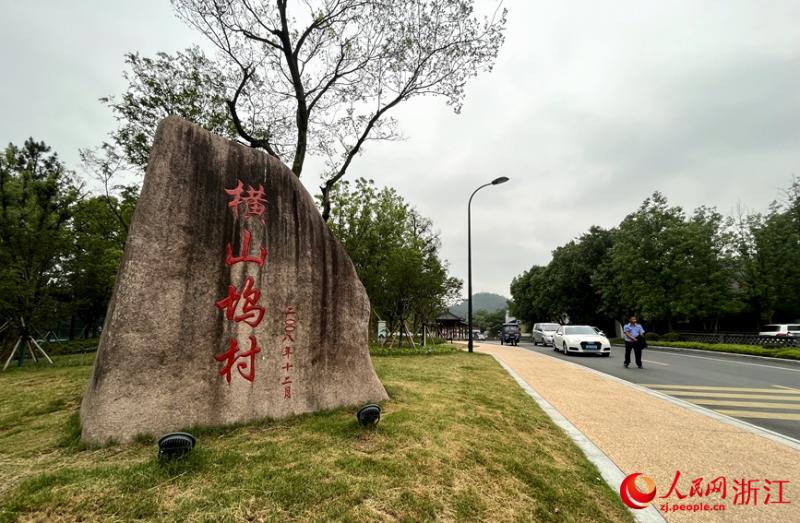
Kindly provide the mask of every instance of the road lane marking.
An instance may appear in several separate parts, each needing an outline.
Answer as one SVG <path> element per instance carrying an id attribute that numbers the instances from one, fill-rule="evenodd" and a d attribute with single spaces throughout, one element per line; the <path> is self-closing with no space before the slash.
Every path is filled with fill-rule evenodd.
<path id="1" fill-rule="evenodd" d="M 653 364 L 665 366 L 670 366 L 670 364 L 659 362 L 648 360 L 643 360 L 643 362 L 645 362 L 649 364 Z"/>
<path id="2" fill-rule="evenodd" d="M 641 384 L 644 386 L 661 390 L 674 389 L 696 390 L 719 391 L 751 392 L 766 393 L 771 393 L 780 395 L 793 394 L 800 394 L 800 389 L 794 389 L 787 387 L 775 386 L 777 387 L 781 387 L 781 390 L 768 388 L 747 388 L 720 386 L 703 386 L 681 385 L 657 384 Z"/>
<path id="3" fill-rule="evenodd" d="M 800 395 L 784 396 L 776 397 L 778 396 L 759 394 L 740 394 L 730 393 L 679 391 L 670 391 L 664 390 L 660 392 L 674 396 L 707 398 L 736 399 L 751 399 L 766 400 L 770 399 L 791 400 L 800 401 Z"/>
<path id="4" fill-rule="evenodd" d="M 771 365 L 765 365 L 754 363 L 738 361 L 730 359 L 710 358 L 710 357 L 690 355 L 679 353 L 670 353 L 665 351 L 658 354 L 679 357 L 685 357 L 703 359 L 715 361 L 720 361 L 726 363 L 731 363 L 743 365 L 760 366 L 758 367 L 770 368 L 792 372 L 800 372 L 800 368 L 796 369 Z"/>
<path id="5" fill-rule="evenodd" d="M 799 393 L 800 393 L 800 389 L 796 388 L 778 385 L 775 385 L 775 387 L 780 387 L 778 388 L 785 389 L 791 391 L 795 391 Z"/>
<path id="6" fill-rule="evenodd" d="M 726 410 L 720 409 L 716 411 L 734 417 L 740 417 L 756 419 L 769 419 L 793 421 L 800 421 L 800 414 L 782 413 L 776 413 L 740 410 Z"/>
<path id="7" fill-rule="evenodd" d="M 726 407 L 739 407 L 760 408 L 786 410 L 800 410 L 800 403 L 788 403 L 766 402 L 734 401 L 732 401 L 709 399 L 691 399 L 690 402 L 701 405 L 708 405 Z"/>

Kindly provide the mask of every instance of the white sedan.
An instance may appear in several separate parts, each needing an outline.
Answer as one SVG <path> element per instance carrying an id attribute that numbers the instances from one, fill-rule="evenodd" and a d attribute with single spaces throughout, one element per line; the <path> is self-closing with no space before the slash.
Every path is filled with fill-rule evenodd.
<path id="1" fill-rule="evenodd" d="M 563 352 L 565 355 L 586 353 L 599 354 L 606 357 L 610 355 L 611 347 L 610 341 L 605 336 L 598 334 L 593 327 L 585 325 L 566 325 L 560 327 L 555 333 L 553 341 L 554 350 Z"/>

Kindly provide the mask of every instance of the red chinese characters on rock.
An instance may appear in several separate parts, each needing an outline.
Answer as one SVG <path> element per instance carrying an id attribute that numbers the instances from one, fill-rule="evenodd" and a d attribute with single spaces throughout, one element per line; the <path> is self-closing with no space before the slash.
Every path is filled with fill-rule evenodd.
<path id="1" fill-rule="evenodd" d="M 264 307 L 258 305 L 261 295 L 261 290 L 254 288 L 255 281 L 253 277 L 249 276 L 245 283 L 244 289 L 239 293 L 234 285 L 228 285 L 228 296 L 216 302 L 217 309 L 226 310 L 226 319 L 229 321 L 241 322 L 243 321 L 254 328 L 258 326 L 264 317 L 265 311 Z M 240 301 L 243 297 L 244 301 L 241 314 L 236 315 L 236 310 Z"/>
<path id="2" fill-rule="evenodd" d="M 226 256 L 225 263 L 229 266 L 239 263 L 246 262 L 258 263 L 259 267 L 263 267 L 267 256 L 267 251 L 263 246 L 259 246 L 259 255 L 258 257 L 250 255 L 250 250 L 251 234 L 246 228 L 243 232 L 242 242 L 239 256 L 233 256 L 233 250 L 230 243 L 227 244 L 226 249 Z"/>
<path id="3" fill-rule="evenodd" d="M 284 371 L 285 378 L 280 382 L 283 387 L 283 399 L 287 400 L 292 398 L 292 385 L 293 381 L 289 371 L 295 366 L 290 362 L 295 351 L 294 349 L 296 325 L 296 312 L 294 307 L 288 307 L 284 314 L 284 333 L 282 343 L 282 355 L 286 362 L 281 367 Z"/>
<path id="4" fill-rule="evenodd" d="M 230 283 L 227 295 L 215 303 L 216 307 L 224 312 L 226 320 L 238 323 L 243 322 L 253 328 L 257 327 L 265 317 L 266 309 L 259 304 L 261 290 L 255 287 L 255 277 L 248 276 L 241 290 L 236 286 Z M 213 357 L 218 361 L 224 363 L 219 373 L 230 385 L 232 370 L 234 363 L 241 377 L 252 383 L 255 379 L 255 356 L 261 351 L 255 336 L 250 335 L 250 350 L 240 352 L 236 338 L 230 340 L 228 350 Z M 242 180 L 237 180 L 237 186 L 232 189 L 225 189 L 226 193 L 233 197 L 228 204 L 236 221 L 238 221 L 240 204 L 245 206 L 245 217 L 257 217 L 263 225 L 266 202 L 262 184 L 256 190 L 250 185 L 244 192 Z M 232 245 L 228 243 L 226 247 L 225 264 L 229 266 L 239 263 L 255 263 L 262 269 L 268 253 L 263 245 L 259 245 L 259 256 L 252 256 L 250 252 L 251 232 L 245 228 L 242 232 L 242 239 L 239 255 L 234 257 Z M 237 313 L 241 302 L 241 312 Z"/>
<path id="5" fill-rule="evenodd" d="M 237 186 L 232 189 L 225 189 L 225 192 L 233 197 L 228 204 L 235 219 L 239 218 L 239 205 L 245 205 L 245 218 L 250 217 L 256 217 L 260 220 L 262 224 L 265 223 L 264 214 L 266 207 L 266 200 L 263 185 L 259 184 L 258 189 L 254 189 L 250 184 L 245 192 L 241 180 L 237 180 Z"/>
<path id="6" fill-rule="evenodd" d="M 221 354 L 215 356 L 215 360 L 226 363 L 218 373 L 224 377 L 229 385 L 231 382 L 231 372 L 234 362 L 240 375 L 247 381 L 253 382 L 255 378 L 255 355 L 261 352 L 261 348 L 257 344 L 256 338 L 250 335 L 250 349 L 243 352 L 239 352 L 237 339 L 231 339 L 229 347 L 227 351 Z M 236 360 L 249 358 L 249 362 L 247 360 L 236 363 Z"/>

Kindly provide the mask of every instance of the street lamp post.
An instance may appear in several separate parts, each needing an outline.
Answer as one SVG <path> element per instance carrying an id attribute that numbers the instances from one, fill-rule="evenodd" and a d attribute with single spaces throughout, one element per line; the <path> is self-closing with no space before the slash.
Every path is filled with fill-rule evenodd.
<path id="1" fill-rule="evenodd" d="M 468 207 L 468 352 L 473 353 L 473 346 L 472 295 L 472 275 L 471 252 L 471 203 L 474 196 L 480 189 L 492 185 L 498 185 L 509 181 L 509 178 L 504 176 L 495 179 L 489 183 L 482 185 L 475 190 L 469 198 Z"/>

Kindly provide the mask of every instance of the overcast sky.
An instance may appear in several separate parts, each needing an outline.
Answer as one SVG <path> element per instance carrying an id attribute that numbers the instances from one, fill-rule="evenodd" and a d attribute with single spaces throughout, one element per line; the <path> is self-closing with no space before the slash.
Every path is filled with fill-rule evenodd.
<path id="1" fill-rule="evenodd" d="M 473 289 L 509 295 L 510 280 L 533 264 L 547 264 L 552 250 L 595 225 L 613 227 L 656 189 L 688 210 L 710 204 L 729 215 L 738 202 L 762 212 L 800 170 L 800 1 L 561 1 L 505 0 L 509 15 L 506 43 L 493 73 L 476 78 L 469 86 L 462 114 L 455 115 L 440 99 L 419 99 L 397 110 L 406 142 L 369 145 L 350 170 L 350 180 L 361 175 L 396 188 L 441 230 L 442 252 L 456 277 L 466 278 L 466 203 L 471 191 L 501 174 L 511 178 L 510 183 L 482 190 L 473 201 Z M 123 92 L 123 54 L 132 50 L 147 55 L 207 43 L 175 17 L 168 0 L 4 2 L 0 22 L 0 142 L 21 144 L 28 135 L 50 143 L 71 168 L 79 170 L 78 148 L 97 146 L 114 126 L 113 117 L 97 98 Z M 312 194 L 318 192 L 319 179 L 306 169 L 303 182 Z"/>

